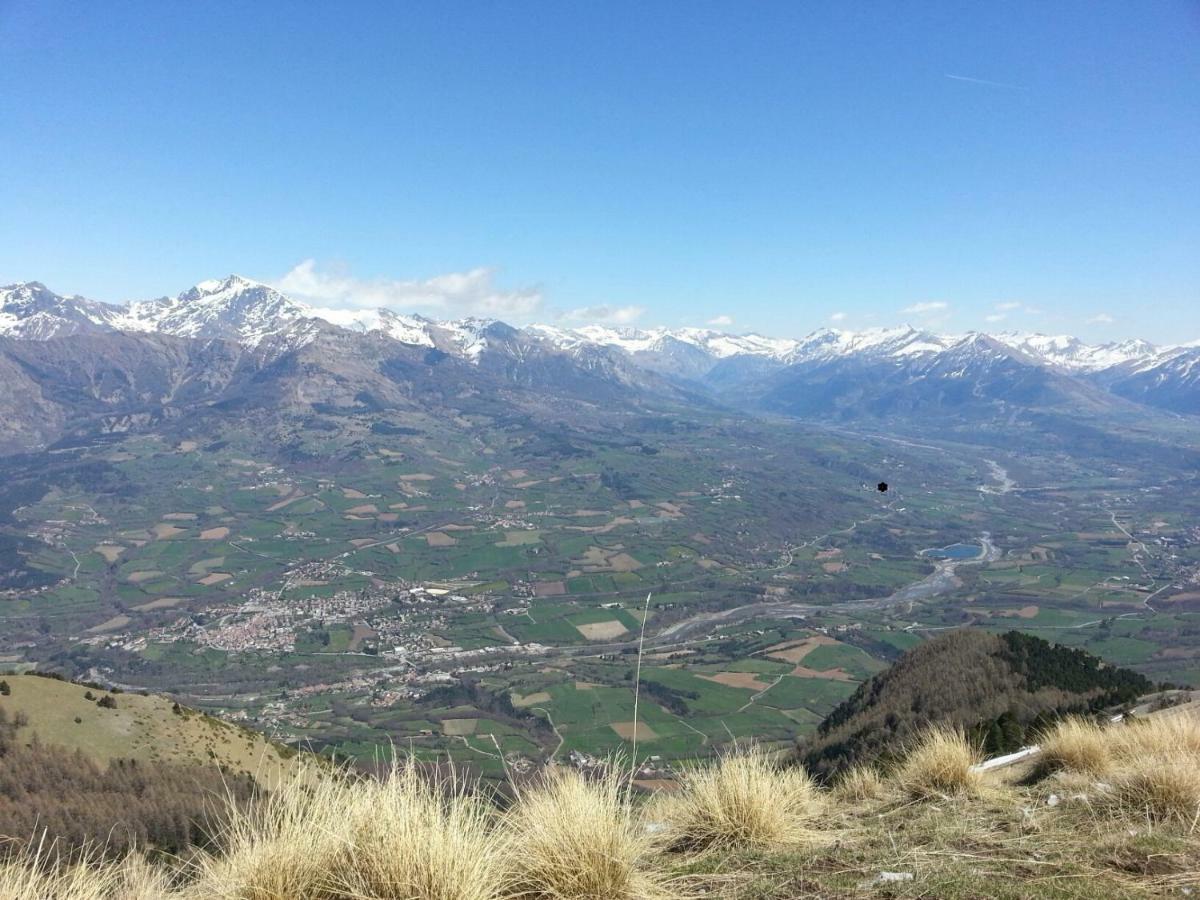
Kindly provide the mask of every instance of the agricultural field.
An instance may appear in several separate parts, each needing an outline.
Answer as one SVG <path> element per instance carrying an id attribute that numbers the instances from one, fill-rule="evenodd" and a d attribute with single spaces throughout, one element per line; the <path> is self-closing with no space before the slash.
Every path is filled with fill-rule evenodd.
<path id="1" fill-rule="evenodd" d="M 1199 502 L 1170 469 L 1132 472 L 1111 463 L 993 452 L 1014 486 L 999 491 L 977 449 L 694 413 L 689 418 L 630 420 L 619 433 L 572 426 L 551 439 L 479 416 L 467 441 L 452 438 L 434 421 L 382 430 L 352 420 L 333 435 L 309 428 L 286 454 L 237 429 L 183 440 L 131 435 L 4 463 L 9 504 L 0 531 L 23 541 L 27 586 L 9 586 L 0 597 L 0 670 L 50 669 L 126 688 L 160 691 L 291 742 L 370 761 L 392 744 L 458 760 L 492 774 L 539 759 L 632 750 L 668 763 L 710 753 L 741 736 L 783 746 L 808 732 L 859 684 L 927 635 L 962 625 L 1025 630 L 1175 683 L 1200 684 Z"/>

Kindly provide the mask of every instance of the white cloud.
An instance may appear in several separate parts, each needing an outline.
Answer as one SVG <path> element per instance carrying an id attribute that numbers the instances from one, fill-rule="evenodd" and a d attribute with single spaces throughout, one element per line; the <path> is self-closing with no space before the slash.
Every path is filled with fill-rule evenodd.
<path id="1" fill-rule="evenodd" d="M 989 314 L 985 317 L 985 321 L 992 323 L 1000 322 L 1006 319 L 1007 315 L 1003 313 Z"/>
<path id="2" fill-rule="evenodd" d="M 838 311 L 830 315 L 830 321 L 835 322 L 835 323 L 844 321 L 847 317 L 847 313 Z"/>
<path id="3" fill-rule="evenodd" d="M 995 309 L 1002 311 L 1011 311 L 1020 308 L 1022 304 L 1016 301 L 1005 302 L 996 304 Z"/>
<path id="4" fill-rule="evenodd" d="M 724 314 L 716 316 L 712 319 L 708 320 L 707 324 L 711 326 L 730 326 L 734 323 L 734 319 L 731 316 Z"/>
<path id="5" fill-rule="evenodd" d="M 1114 317 L 1109 314 L 1101 312 L 1087 320 L 1088 324 L 1113 324 L 1115 321 Z"/>
<path id="6" fill-rule="evenodd" d="M 646 311 L 643 307 L 632 305 L 617 307 L 606 305 L 600 305 L 574 309 L 565 314 L 565 318 L 572 320 L 623 325 L 631 324 L 639 318 Z"/>
<path id="7" fill-rule="evenodd" d="M 419 308 L 431 309 L 453 314 L 476 314 L 490 316 L 531 315 L 543 309 L 543 298 L 539 288 L 529 287 L 509 291 L 499 288 L 494 281 L 495 270 L 484 267 L 417 280 L 359 279 L 345 271 L 319 271 L 315 260 L 309 259 L 300 263 L 272 285 L 289 296 L 317 305 L 345 308 L 393 308 L 403 311 Z"/>
<path id="8" fill-rule="evenodd" d="M 902 312 L 910 314 L 915 314 L 922 315 L 941 312 L 947 310 L 949 306 L 948 302 L 940 301 L 927 301 L 917 303 L 904 308 Z"/>

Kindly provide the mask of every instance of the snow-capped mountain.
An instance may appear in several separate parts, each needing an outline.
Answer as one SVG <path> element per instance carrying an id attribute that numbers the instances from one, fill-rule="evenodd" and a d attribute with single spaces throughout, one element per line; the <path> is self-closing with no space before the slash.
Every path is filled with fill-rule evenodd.
<path id="1" fill-rule="evenodd" d="M 183 337 L 224 339 L 254 347 L 267 336 L 281 332 L 294 322 L 310 315 L 308 308 L 291 300 L 268 286 L 237 275 L 231 275 L 224 279 L 204 281 L 174 298 L 163 298 L 129 304 L 113 324 L 121 331 L 155 331 Z"/>
<path id="2" fill-rule="evenodd" d="M 114 330 L 111 321 L 117 314 L 117 308 L 77 296 L 64 297 L 54 293 L 37 281 L 0 287 L 0 335 L 27 340 L 44 340 L 83 332 Z"/>
<path id="3" fill-rule="evenodd" d="M 86 331 L 99 332 L 156 332 L 185 337 L 229 340 L 254 347 L 267 336 L 285 331 L 294 322 L 310 315 L 308 308 L 295 302 L 266 285 L 233 274 L 225 279 L 205 281 L 175 297 L 113 305 L 76 296 L 66 297 L 55 294 L 36 281 L 0 288 L 0 335 L 24 339 L 45 340 Z"/>
<path id="4" fill-rule="evenodd" d="M 1040 334 L 1003 333 L 996 337 L 1009 346 L 1022 350 L 1033 357 L 1068 370 L 1086 372 L 1094 372 L 1135 361 L 1150 359 L 1159 353 L 1159 348 L 1145 341 L 1134 339 L 1098 345 L 1089 345 L 1072 336 L 1066 335 L 1049 336 Z"/>
<path id="5" fill-rule="evenodd" d="M 1116 395 L 1138 402 L 1185 414 L 1200 414 L 1200 345 L 1193 343 L 1163 350 L 1147 358 L 1130 360 L 1097 373 L 1095 380 Z"/>
<path id="6" fill-rule="evenodd" d="M 823 328 L 797 340 L 698 328 L 646 329 L 534 324 L 517 330 L 497 320 L 473 318 L 443 321 L 381 309 L 325 309 L 296 301 L 265 284 L 238 275 L 203 282 L 177 296 L 117 305 L 56 294 L 36 281 L 0 288 L 0 336 L 41 341 L 88 333 L 149 333 L 228 341 L 252 348 L 266 346 L 275 357 L 308 344 L 330 327 L 447 355 L 529 385 L 551 372 L 584 371 L 629 385 L 646 375 L 669 379 L 684 390 L 713 392 L 727 400 L 771 397 L 776 408 L 794 408 L 787 391 L 814 391 L 822 378 L 844 384 L 847 394 L 880 386 L 856 383 L 867 377 L 895 384 L 922 381 L 940 386 L 963 380 L 993 383 L 998 398 L 1007 378 L 1013 395 L 1035 396 L 1034 382 L 1050 372 L 1144 404 L 1184 412 L 1200 409 L 1193 397 L 1200 392 L 1200 346 L 1159 347 L 1137 339 L 1092 346 L 1072 336 L 1013 333 L 946 335 L 908 326 L 853 331 Z M 1059 398 L 1070 394 L 1066 382 L 1055 381 Z"/>
<path id="7" fill-rule="evenodd" d="M 114 305 L 77 296 L 59 296 L 35 281 L 0 288 L 0 335 L 21 339 L 44 340 L 82 332 L 151 332 L 191 338 L 222 339 L 255 348 L 271 335 L 311 335 L 311 329 L 294 327 L 303 320 L 319 320 L 360 333 L 379 333 L 405 344 L 435 348 L 459 357 L 476 358 L 488 345 L 488 333 L 498 327 L 509 328 L 494 320 L 472 318 L 440 322 L 417 315 L 402 315 L 386 309 L 343 310 L 314 307 L 291 299 L 270 286 L 238 275 L 204 281 L 176 296 Z"/>

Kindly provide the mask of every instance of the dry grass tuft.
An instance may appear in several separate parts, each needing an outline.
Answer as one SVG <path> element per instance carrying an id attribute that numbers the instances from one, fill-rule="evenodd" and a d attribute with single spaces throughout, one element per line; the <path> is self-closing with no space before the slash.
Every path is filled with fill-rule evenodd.
<path id="1" fill-rule="evenodd" d="M 230 804 L 229 817 L 221 842 L 226 848 L 222 855 L 202 858 L 193 895 L 224 900 L 325 900 L 327 884 L 342 848 L 341 831 L 349 798 L 349 786 L 336 778 L 325 778 L 306 785 L 298 779 L 281 786 L 258 805 L 244 810 Z"/>
<path id="2" fill-rule="evenodd" d="M 836 799 L 855 803 L 879 799 L 886 795 L 886 785 L 878 770 L 872 765 L 855 765 L 843 773 L 833 786 L 832 793 Z"/>
<path id="3" fill-rule="evenodd" d="M 1200 718 L 1170 712 L 1143 719 L 1133 720 L 1122 726 L 1110 731 L 1116 751 L 1120 756 L 1135 760 L 1147 755 L 1180 754 L 1190 755 L 1200 765 Z"/>
<path id="4" fill-rule="evenodd" d="M 681 790 L 661 804 L 667 844 L 674 849 L 715 850 L 748 848 L 775 849 L 801 844 L 815 836 L 810 824 L 821 804 L 821 798 L 807 772 L 799 765 L 781 769 L 761 749 L 753 747 L 724 756 L 714 765 L 690 771 L 683 776 Z"/>
<path id="5" fill-rule="evenodd" d="M 906 757 L 897 774 L 898 783 L 904 791 L 915 799 L 947 799 L 951 797 L 978 796 L 982 793 L 985 782 L 983 774 L 971 768 L 982 761 L 982 753 L 972 745 L 960 729 L 944 726 L 936 726 L 926 730 Z"/>
<path id="6" fill-rule="evenodd" d="M 1043 772 L 1068 771 L 1102 776 L 1111 770 L 1114 762 L 1112 749 L 1113 731 L 1091 721 L 1072 717 L 1059 722 L 1039 738 L 1038 743 L 1041 749 L 1039 767 Z"/>
<path id="7" fill-rule="evenodd" d="M 231 808 L 231 821 L 224 839 L 226 853 L 203 861 L 194 896 L 230 900 L 372 900 L 491 900 L 499 895 L 501 859 L 491 811 L 484 798 L 465 795 L 455 784 L 430 783 L 411 765 L 396 765 L 384 779 L 354 781 L 328 777 L 309 784 L 296 780 L 272 794 L 259 808 L 244 813 Z"/>
<path id="8" fill-rule="evenodd" d="M 80 860 L 70 863 L 60 858 L 55 850 L 32 844 L 0 862 L 0 900 L 165 900 L 173 894 L 168 879 L 162 870 L 151 866 L 139 855 L 131 855 L 117 862 L 103 860 L 99 855 L 86 855 Z"/>
<path id="9" fill-rule="evenodd" d="M 438 785 L 423 778 L 412 766 L 393 769 L 386 781 L 357 784 L 351 807 L 346 812 L 347 844 L 340 873 L 334 882 L 338 895 L 355 898 L 420 898 L 424 900 L 492 900 L 499 895 L 501 858 L 493 808 L 476 785 L 460 785 L 452 781 Z"/>
<path id="10" fill-rule="evenodd" d="M 1129 763 L 1119 771 L 1113 783 L 1112 802 L 1124 814 L 1133 813 L 1156 822 L 1173 822 L 1183 824 L 1193 829 L 1200 825 L 1200 770 L 1195 759 L 1176 754 L 1172 755 L 1151 755 Z"/>
<path id="11" fill-rule="evenodd" d="M 591 781 L 573 770 L 559 770 L 548 775 L 543 783 L 524 796 L 505 818 L 506 896 L 535 900 L 654 900 L 671 896 L 663 876 L 652 869 L 653 845 L 644 825 L 633 809 L 614 764 L 607 775 Z"/>

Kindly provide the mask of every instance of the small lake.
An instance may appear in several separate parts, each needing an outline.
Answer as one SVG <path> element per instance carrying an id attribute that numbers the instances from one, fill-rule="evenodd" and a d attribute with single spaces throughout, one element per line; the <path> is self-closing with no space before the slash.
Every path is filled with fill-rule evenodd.
<path id="1" fill-rule="evenodd" d="M 930 558 L 958 560 L 972 559 L 981 555 L 983 549 L 978 544 L 956 543 L 946 547 L 928 549 L 921 551 L 922 555 Z"/>

